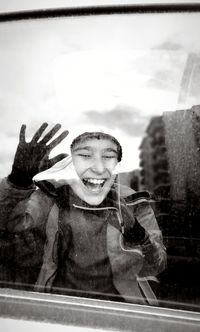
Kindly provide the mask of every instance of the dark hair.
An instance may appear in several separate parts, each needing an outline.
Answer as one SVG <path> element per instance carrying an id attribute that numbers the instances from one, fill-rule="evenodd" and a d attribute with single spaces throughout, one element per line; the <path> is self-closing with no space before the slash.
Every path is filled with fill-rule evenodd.
<path id="1" fill-rule="evenodd" d="M 117 147 L 118 159 L 117 157 L 118 162 L 120 162 L 122 158 L 122 148 L 120 144 L 116 138 L 111 135 L 107 134 L 108 133 L 98 132 L 84 132 L 84 133 L 76 137 L 72 142 L 70 147 L 72 152 L 73 149 L 78 143 L 83 142 L 89 139 L 99 139 L 97 140 L 103 139 L 107 139 L 115 143 Z"/>

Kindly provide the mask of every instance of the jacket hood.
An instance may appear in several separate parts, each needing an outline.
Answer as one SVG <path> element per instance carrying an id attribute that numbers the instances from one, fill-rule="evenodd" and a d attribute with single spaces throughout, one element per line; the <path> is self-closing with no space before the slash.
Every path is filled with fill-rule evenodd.
<path id="1" fill-rule="evenodd" d="M 33 179 L 36 185 L 36 186 L 40 187 L 41 190 L 51 195 L 55 196 L 56 194 L 57 189 L 63 187 L 63 186 L 67 186 L 74 181 L 79 179 L 73 164 L 71 156 L 68 156 L 59 162 L 49 169 L 38 174 Z M 135 193 L 135 191 L 127 186 L 121 185 L 120 186 L 118 182 L 114 182 L 113 189 L 119 192 L 120 196 L 125 197 L 131 195 Z M 117 175 L 117 168 L 115 172 Z"/>
<path id="2" fill-rule="evenodd" d="M 72 181 L 78 178 L 77 174 L 73 165 L 71 156 L 68 156 L 62 160 L 54 165 L 54 166 L 47 170 L 37 174 L 33 179 L 36 184 L 42 181 L 48 182 L 52 184 L 55 188 L 57 188 L 64 185 L 70 184 L 70 181 Z"/>
<path id="3" fill-rule="evenodd" d="M 67 187 L 71 187 L 69 186 L 71 185 L 64 180 L 62 181 L 57 181 L 54 179 L 46 179 L 42 180 L 35 180 L 35 185 L 41 189 L 42 191 L 48 195 L 56 197 L 61 193 L 63 192 L 63 187 L 65 191 Z M 113 196 L 115 201 L 117 193 L 123 198 L 130 197 L 136 193 L 134 190 L 128 187 L 123 185 L 119 185 L 118 183 L 114 183 L 111 189 L 112 194 L 112 198 Z"/>

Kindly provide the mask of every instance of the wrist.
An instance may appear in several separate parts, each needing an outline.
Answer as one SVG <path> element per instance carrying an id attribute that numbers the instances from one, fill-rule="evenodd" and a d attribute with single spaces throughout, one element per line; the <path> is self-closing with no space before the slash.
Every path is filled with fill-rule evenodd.
<path id="1" fill-rule="evenodd" d="M 28 187 L 32 185 L 33 184 L 32 175 L 31 175 L 27 172 L 24 170 L 22 170 L 13 166 L 11 174 L 8 176 L 8 180 L 13 184 L 19 187 Z"/>

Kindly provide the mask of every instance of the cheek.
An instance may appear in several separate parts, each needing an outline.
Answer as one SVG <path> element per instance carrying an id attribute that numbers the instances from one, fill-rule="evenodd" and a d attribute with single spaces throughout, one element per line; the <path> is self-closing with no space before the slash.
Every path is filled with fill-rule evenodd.
<path id="1" fill-rule="evenodd" d="M 85 161 L 80 158 L 73 158 L 73 162 L 74 168 L 76 172 L 79 177 L 88 169 L 88 165 L 87 161 Z"/>
<path id="2" fill-rule="evenodd" d="M 107 168 L 111 174 L 112 175 L 114 171 L 115 174 L 115 170 L 118 164 L 119 163 L 115 160 L 111 160 L 107 165 Z"/>

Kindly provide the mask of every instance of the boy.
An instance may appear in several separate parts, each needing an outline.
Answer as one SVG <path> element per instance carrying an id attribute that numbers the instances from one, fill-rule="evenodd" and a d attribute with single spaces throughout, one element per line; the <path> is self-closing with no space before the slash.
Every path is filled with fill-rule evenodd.
<path id="1" fill-rule="evenodd" d="M 52 292 L 104 299 L 108 299 L 141 303 L 157 304 L 156 298 L 149 285 L 146 278 L 154 276 L 163 270 L 166 260 L 165 248 L 162 243 L 162 237 L 153 212 L 148 202 L 144 196 L 148 197 L 147 193 L 141 195 L 126 187 L 121 188 L 115 181 L 115 169 L 122 156 L 122 149 L 120 144 L 113 136 L 100 132 L 84 133 L 76 138 L 71 145 L 71 157 L 76 176 L 64 182 L 60 182 L 55 185 L 54 181 L 44 180 L 33 183 L 33 177 L 40 172 L 48 169 L 67 155 L 61 154 L 49 160 L 49 152 L 66 137 L 68 132 L 64 132 L 48 144 L 60 128 L 58 124 L 41 139 L 41 135 L 48 126 L 45 122 L 35 134 L 29 144 L 25 140 L 25 126 L 23 125 L 20 132 L 20 140 L 16 153 L 11 174 L 2 181 L 0 194 L 2 231 L 6 237 L 6 249 L 4 248 L 2 263 L 6 272 L 13 266 L 13 274 L 10 278 L 19 283 L 35 284 L 35 290 Z"/>

